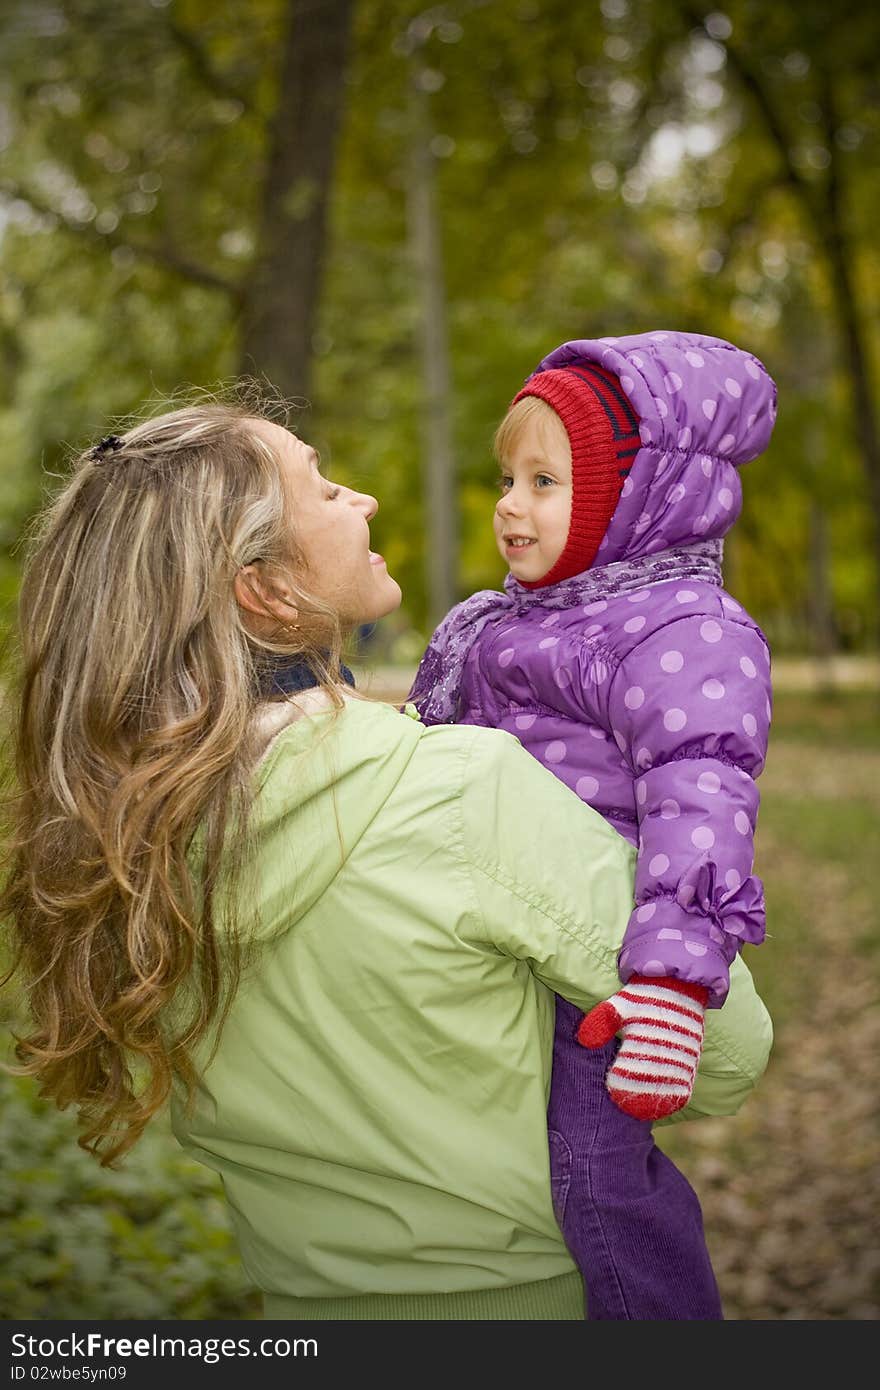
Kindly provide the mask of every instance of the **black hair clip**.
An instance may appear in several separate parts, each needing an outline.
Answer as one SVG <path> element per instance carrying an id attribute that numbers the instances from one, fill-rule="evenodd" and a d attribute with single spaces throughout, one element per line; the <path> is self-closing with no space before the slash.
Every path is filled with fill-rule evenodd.
<path id="1" fill-rule="evenodd" d="M 123 447 L 123 442 L 121 438 L 115 435 L 108 435 L 100 440 L 90 451 L 89 455 L 93 460 L 98 461 L 104 458 L 105 454 L 115 452 Z"/>

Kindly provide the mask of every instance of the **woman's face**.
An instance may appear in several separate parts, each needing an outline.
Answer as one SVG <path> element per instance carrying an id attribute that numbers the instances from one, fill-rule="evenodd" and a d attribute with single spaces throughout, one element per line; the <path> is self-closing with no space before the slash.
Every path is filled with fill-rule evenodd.
<path id="1" fill-rule="evenodd" d="M 395 610 L 401 602 L 401 588 L 388 573 L 384 559 L 369 548 L 369 522 L 379 508 L 376 498 L 328 481 L 319 471 L 316 451 L 284 428 L 264 420 L 255 420 L 252 426 L 278 457 L 291 500 L 296 542 L 305 562 L 304 582 L 309 592 L 332 607 L 344 625 L 375 621 Z"/>

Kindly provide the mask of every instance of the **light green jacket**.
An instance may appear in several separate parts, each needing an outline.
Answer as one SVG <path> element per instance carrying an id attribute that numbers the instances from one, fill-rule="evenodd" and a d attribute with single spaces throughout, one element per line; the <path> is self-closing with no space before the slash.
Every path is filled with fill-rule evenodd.
<path id="1" fill-rule="evenodd" d="M 322 710 L 299 717 L 295 701 L 264 707 L 272 740 L 259 766 L 255 813 L 260 839 L 256 899 L 262 948 L 243 981 L 190 1115 L 174 1101 L 174 1130 L 185 1149 L 222 1175 L 246 1268 L 273 1318 L 582 1318 L 584 1290 L 552 1213 L 546 1124 L 555 991 L 585 1010 L 618 988 L 615 958 L 632 908 L 634 853 L 624 840 L 506 733 L 477 727 L 425 726 L 390 707 L 349 697 L 340 715 Z M 725 1008 L 711 1013 L 690 1113 L 733 1114 L 766 1068 L 771 1042 L 770 1020 L 740 959 Z"/>

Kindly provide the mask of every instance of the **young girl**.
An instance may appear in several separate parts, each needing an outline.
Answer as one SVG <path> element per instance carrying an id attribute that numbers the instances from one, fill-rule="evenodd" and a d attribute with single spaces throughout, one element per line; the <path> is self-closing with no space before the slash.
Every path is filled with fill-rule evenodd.
<path id="1" fill-rule="evenodd" d="M 722 540 L 741 508 L 739 468 L 767 446 L 777 411 L 775 387 L 759 360 L 721 340 L 696 334 L 657 332 L 623 338 L 566 342 L 544 359 L 519 392 L 495 435 L 502 491 L 494 516 L 495 541 L 510 570 L 502 592 L 482 591 L 455 608 L 435 631 L 409 694 L 425 723 L 479 724 L 507 730 L 638 849 L 635 903 L 619 957 L 620 990 L 586 1016 L 558 999 L 549 1127 L 556 1209 L 566 1240 L 585 1277 L 591 1319 L 715 1319 L 723 1316 L 696 1198 L 685 1179 L 653 1143 L 649 1122 L 670 1116 L 688 1104 L 702 1044 L 705 1009 L 721 1009 L 728 995 L 731 965 L 745 943 L 760 944 L 765 932 L 762 884 L 752 873 L 754 834 L 770 717 L 769 652 L 759 627 L 721 585 Z M 537 845 L 556 828 L 535 823 Z"/>

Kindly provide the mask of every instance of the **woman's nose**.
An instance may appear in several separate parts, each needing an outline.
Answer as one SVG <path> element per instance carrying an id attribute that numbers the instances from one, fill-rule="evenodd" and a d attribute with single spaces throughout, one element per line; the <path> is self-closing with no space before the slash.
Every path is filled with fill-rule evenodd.
<path id="1" fill-rule="evenodd" d="M 367 520 L 371 520 L 375 515 L 378 510 L 378 500 L 373 496 L 369 494 L 359 493 L 355 493 L 354 498 L 356 504 L 363 510 Z"/>

